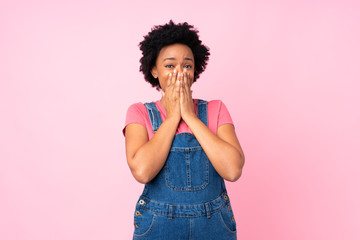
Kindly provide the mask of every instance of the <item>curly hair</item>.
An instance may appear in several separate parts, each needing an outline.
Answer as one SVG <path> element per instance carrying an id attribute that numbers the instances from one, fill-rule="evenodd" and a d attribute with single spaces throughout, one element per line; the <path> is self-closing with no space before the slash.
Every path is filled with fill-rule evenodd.
<path id="1" fill-rule="evenodd" d="M 185 44 L 191 49 L 194 56 L 195 67 L 194 70 L 194 83 L 199 77 L 199 76 L 205 69 L 210 55 L 209 48 L 203 44 L 198 35 L 198 30 L 193 27 L 195 26 L 189 25 L 187 22 L 176 24 L 171 19 L 168 24 L 154 26 L 148 34 L 144 36 L 144 40 L 139 43 L 140 50 L 142 51 L 142 56 L 140 60 L 140 72 L 144 73 L 145 80 L 158 90 L 160 89 L 160 86 L 158 78 L 154 78 L 151 73 L 151 69 L 155 66 L 157 58 L 161 49 L 166 46 L 177 43 Z"/>

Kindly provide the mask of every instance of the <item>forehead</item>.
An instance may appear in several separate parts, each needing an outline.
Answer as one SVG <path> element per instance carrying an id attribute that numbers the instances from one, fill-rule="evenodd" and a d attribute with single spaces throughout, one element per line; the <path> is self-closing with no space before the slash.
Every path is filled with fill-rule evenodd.
<path id="1" fill-rule="evenodd" d="M 193 54 L 192 51 L 187 45 L 183 44 L 171 44 L 173 45 L 169 45 L 162 48 L 159 53 L 158 58 L 166 58 L 170 57 L 179 58 L 188 57 L 193 58 Z"/>

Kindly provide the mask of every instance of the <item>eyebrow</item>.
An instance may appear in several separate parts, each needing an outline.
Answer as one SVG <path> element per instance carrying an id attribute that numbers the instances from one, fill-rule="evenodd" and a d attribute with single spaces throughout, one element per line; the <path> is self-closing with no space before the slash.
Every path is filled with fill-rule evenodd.
<path id="1" fill-rule="evenodd" d="M 175 60 L 177 59 L 172 57 L 170 58 L 166 58 L 162 61 L 171 60 Z M 193 61 L 193 60 L 194 59 L 190 58 L 185 57 L 184 60 L 188 60 Z"/>

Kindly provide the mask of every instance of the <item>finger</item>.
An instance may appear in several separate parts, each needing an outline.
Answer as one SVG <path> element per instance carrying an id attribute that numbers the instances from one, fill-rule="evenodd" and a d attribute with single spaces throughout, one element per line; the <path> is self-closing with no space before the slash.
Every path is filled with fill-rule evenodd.
<path id="1" fill-rule="evenodd" d="M 177 81 L 176 79 L 176 88 L 177 92 L 181 90 L 181 82 L 179 78 Z"/>
<path id="2" fill-rule="evenodd" d="M 187 101 L 185 100 L 188 99 L 188 95 L 186 89 L 186 85 L 184 81 L 183 81 L 181 85 L 181 93 L 182 97 L 181 98 L 182 102 L 183 102 Z"/>
<path id="3" fill-rule="evenodd" d="M 184 83 L 186 84 L 188 80 L 188 75 L 186 71 L 186 68 L 184 71 Z"/>
<path id="4" fill-rule="evenodd" d="M 186 81 L 187 81 L 186 77 L 186 73 L 185 73 L 182 84 L 184 92 L 185 94 L 186 88 L 185 90 L 186 85 Z"/>
<path id="5" fill-rule="evenodd" d="M 183 82 L 181 83 L 179 83 L 179 90 L 180 102 L 181 104 L 184 100 L 184 93 L 185 95 L 184 91 L 184 87 Z"/>
<path id="6" fill-rule="evenodd" d="M 177 87 L 181 87 L 181 74 L 179 71 L 177 74 L 176 83 L 175 81 L 176 85 L 176 90 L 177 90 L 181 89 Z"/>
<path id="7" fill-rule="evenodd" d="M 179 72 L 177 72 L 177 76 L 176 81 L 180 81 L 181 83 L 181 73 Z"/>
<path id="8" fill-rule="evenodd" d="M 180 77 L 179 81 L 180 79 L 180 83 L 183 83 L 184 79 L 184 73 L 182 73 L 181 72 Z"/>
<path id="9" fill-rule="evenodd" d="M 178 102 L 180 98 L 180 87 L 181 89 L 180 83 L 177 79 L 176 82 L 173 88 L 172 95 L 174 99 L 174 100 Z"/>
<path id="10" fill-rule="evenodd" d="M 167 81 L 167 87 L 171 84 L 172 74 L 173 73 L 169 73 L 169 75 Z"/>
<path id="11" fill-rule="evenodd" d="M 179 71 L 177 81 L 179 81 L 180 87 L 182 85 L 183 79 L 183 73 L 180 73 Z"/>
<path id="12" fill-rule="evenodd" d="M 177 76 L 177 72 L 175 68 L 174 71 L 172 75 L 173 75 L 172 78 L 172 79 L 171 83 L 174 84 L 175 84 L 175 83 Z"/>
<path id="13" fill-rule="evenodd" d="M 184 92 L 185 96 L 191 98 L 190 90 L 190 86 L 186 83 L 184 81 L 184 85 L 183 89 L 184 87 Z"/>

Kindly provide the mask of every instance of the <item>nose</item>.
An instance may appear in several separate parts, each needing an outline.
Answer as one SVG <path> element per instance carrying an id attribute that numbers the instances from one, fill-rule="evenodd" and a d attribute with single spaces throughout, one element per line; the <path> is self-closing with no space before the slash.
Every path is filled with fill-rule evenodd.
<path id="1" fill-rule="evenodd" d="M 177 66 L 176 69 L 176 71 L 181 73 L 182 71 L 183 73 L 183 68 L 181 66 Z"/>

